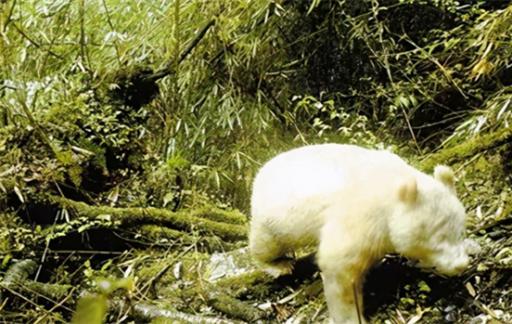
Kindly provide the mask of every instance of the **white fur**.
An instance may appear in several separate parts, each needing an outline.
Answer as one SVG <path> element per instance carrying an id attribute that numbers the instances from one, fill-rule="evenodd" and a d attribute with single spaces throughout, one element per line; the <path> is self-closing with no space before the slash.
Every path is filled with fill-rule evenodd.
<path id="1" fill-rule="evenodd" d="M 250 248 L 253 257 L 267 269 L 276 273 L 286 273 L 291 271 L 293 264 L 286 256 L 292 251 L 309 245 L 318 247 L 317 260 L 323 276 L 325 293 L 331 320 L 335 323 L 358 323 L 357 303 L 362 310 L 362 287 L 364 276 L 369 267 L 388 253 L 399 253 L 404 256 L 418 260 L 423 267 L 434 267 L 437 272 L 448 275 L 458 274 L 466 268 L 469 260 L 465 249 L 464 234 L 465 210 L 455 195 L 453 185 L 453 172 L 447 167 L 436 168 L 436 179 L 416 170 L 396 155 L 386 151 L 370 150 L 350 145 L 324 144 L 302 147 L 279 155 L 264 165 L 256 177 L 253 185 Z"/>

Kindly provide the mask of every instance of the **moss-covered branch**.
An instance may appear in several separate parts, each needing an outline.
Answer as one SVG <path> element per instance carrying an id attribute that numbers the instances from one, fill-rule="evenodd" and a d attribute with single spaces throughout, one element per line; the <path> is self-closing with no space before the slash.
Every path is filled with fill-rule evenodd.
<path id="1" fill-rule="evenodd" d="M 242 323 L 238 321 L 228 320 L 213 317 L 189 314 L 185 313 L 172 309 L 168 309 L 148 304 L 138 303 L 133 306 L 133 310 L 132 315 L 137 319 L 146 321 L 159 319 L 166 320 L 174 322 L 200 323 L 213 324 L 229 324 Z M 161 322 L 167 323 L 166 321 Z"/>
<path id="2" fill-rule="evenodd" d="M 156 225 L 142 225 L 137 228 L 138 233 L 142 234 L 145 239 L 154 242 L 160 242 L 164 241 L 178 243 L 184 245 L 196 245 L 200 247 L 204 247 L 207 251 L 220 251 L 231 250 L 241 243 L 228 242 L 215 236 L 209 236 L 201 235 L 201 236 L 190 234 L 186 232 Z"/>
<path id="3" fill-rule="evenodd" d="M 178 212 L 172 212 L 168 210 L 150 207 L 148 208 L 117 208 L 106 206 L 93 206 L 83 203 L 60 197 L 51 197 L 52 201 L 65 208 L 74 211 L 76 215 L 89 218 L 95 218 L 106 215 L 110 216 L 112 221 L 120 222 L 122 226 L 130 226 L 156 224 L 176 229 L 191 232 L 207 233 L 214 234 L 226 240 L 235 241 L 246 238 L 247 230 L 246 226 L 241 224 L 231 224 L 236 219 L 241 220 L 239 212 L 221 211 L 217 210 L 214 217 L 217 221 L 201 217 L 208 214 L 203 211 L 199 212 L 186 210 Z M 220 221 L 223 215 L 225 216 L 224 221 Z"/>
<path id="4" fill-rule="evenodd" d="M 69 294 L 72 288 L 72 285 L 50 284 L 38 282 L 28 279 L 37 269 L 37 264 L 32 260 L 21 260 L 14 263 L 6 272 L 3 281 L 0 282 L 0 287 L 10 292 L 15 291 L 21 291 L 43 296 L 57 300 L 59 300 Z"/>
<path id="5" fill-rule="evenodd" d="M 35 272 L 37 268 L 37 264 L 32 260 L 28 259 L 26 260 L 22 260 L 18 261 L 11 265 L 5 274 L 2 282 L 2 286 L 7 287 L 16 285 L 23 282 L 28 279 L 29 276 Z"/>
<path id="6" fill-rule="evenodd" d="M 251 323 L 261 319 L 264 317 L 264 312 L 253 306 L 245 302 L 241 301 L 226 294 L 222 293 L 218 291 L 214 291 L 208 295 L 207 301 L 208 305 L 224 314 L 229 315 L 230 318 L 235 318 L 243 320 L 249 323 Z"/>
<path id="7" fill-rule="evenodd" d="M 239 211 L 235 210 L 226 211 L 212 206 L 206 206 L 190 211 L 190 215 L 197 217 L 208 219 L 213 221 L 233 224 L 237 224 L 242 225 L 247 223 L 247 217 Z"/>
<path id="8" fill-rule="evenodd" d="M 477 136 L 460 144 L 450 148 L 443 149 L 436 153 L 429 155 L 423 160 L 418 163 L 419 168 L 428 172 L 432 171 L 437 164 L 451 164 L 455 162 L 459 162 L 480 152 L 494 148 L 512 141 L 512 128 L 505 128 L 501 130 L 483 135 Z"/>

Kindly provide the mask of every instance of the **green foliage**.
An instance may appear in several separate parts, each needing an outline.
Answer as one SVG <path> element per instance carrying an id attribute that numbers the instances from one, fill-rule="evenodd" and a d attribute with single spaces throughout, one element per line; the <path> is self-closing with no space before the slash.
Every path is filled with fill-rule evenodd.
<path id="1" fill-rule="evenodd" d="M 512 37 L 512 7 L 510 4 L 506 9 L 490 13 L 484 12 L 477 20 L 476 24 L 470 30 L 467 40 L 469 46 L 476 49 L 477 58 L 473 61 L 472 76 L 477 79 L 482 76 L 487 76 L 508 67 L 511 63 L 512 46 L 510 44 Z"/>
<path id="2" fill-rule="evenodd" d="M 306 129 L 309 125 L 320 139 L 331 139 L 323 135 L 330 134 L 336 134 L 336 142 L 373 146 L 378 142 L 375 136 L 370 130 L 370 122 L 366 116 L 355 113 L 348 113 L 349 109 L 345 107 L 336 107 L 336 103 L 333 99 L 327 100 L 322 102 L 311 96 L 306 96 L 303 98 L 296 97 L 296 102 L 294 110 L 295 119 L 302 120 L 313 119 L 300 128 Z"/>
<path id="3" fill-rule="evenodd" d="M 108 307 L 108 300 L 106 296 L 101 294 L 89 294 L 91 295 L 86 295 L 81 298 L 78 303 L 76 312 L 74 314 L 71 323 L 76 324 L 99 324 L 103 323 L 105 318 Z"/>
<path id="4" fill-rule="evenodd" d="M 119 279 L 111 278 L 93 277 L 93 275 L 89 264 L 86 264 L 86 275 L 88 272 L 88 277 L 92 278 L 97 292 L 84 294 L 78 301 L 76 310 L 71 321 L 74 324 L 90 324 L 88 323 L 96 324 L 103 323 L 107 314 L 109 300 L 112 294 L 113 294 L 120 289 L 129 293 L 134 290 L 134 278 L 128 277 Z"/>
<path id="5" fill-rule="evenodd" d="M 506 8 L 493 12 L 484 12 L 478 17 L 477 22 L 469 31 L 465 42 L 469 48 L 475 51 L 471 64 L 472 68 L 470 76 L 476 80 L 484 78 L 484 83 L 496 83 L 495 90 L 482 98 L 483 103 L 481 109 L 475 111 L 469 119 L 459 125 L 453 135 L 444 142 L 448 145 L 452 142 L 477 135 L 483 131 L 494 130 L 503 127 L 509 127 L 511 121 L 512 78 L 511 80 L 512 50 L 512 4 Z"/>
<path id="6" fill-rule="evenodd" d="M 373 135 L 381 129 L 394 131 L 392 135 L 412 140 L 420 152 L 423 146 L 439 144 L 458 126 L 448 143 L 492 125 L 508 123 L 508 89 L 503 74 L 508 73 L 510 42 L 510 7 L 492 11 L 484 9 L 479 3 L 463 6 L 456 1 L 319 1 L 280 2 L 243 0 L 226 2 L 183 1 L 152 6 L 141 0 L 121 5 L 118 1 L 62 2 L 49 4 L 36 1 L 4 4 L 1 16 L 5 36 L 2 40 L 2 91 L 7 137 L 0 144 L 8 150 L 22 137 L 28 137 L 36 149 L 49 143 L 57 156 L 47 154 L 48 148 L 32 152 L 24 146 L 20 163 L 33 165 L 39 160 L 50 159 L 52 177 L 47 181 L 68 182 L 76 187 L 87 186 L 91 175 L 121 179 L 143 168 L 154 190 L 152 203 L 165 205 L 184 192 L 188 197 L 216 194 L 237 201 L 246 201 L 253 173 L 265 158 L 282 149 L 306 143 L 334 140 L 375 146 L 382 134 Z M 159 97 L 146 105 L 134 108 L 106 97 L 137 71 L 155 71 L 166 66 L 172 69 L 171 76 L 159 82 Z M 209 22 L 210 17 L 216 17 L 214 25 L 179 65 L 176 60 L 201 27 Z M 472 120 L 456 125 L 467 114 L 475 115 Z M 49 135 L 47 140 L 34 131 L 34 127 Z M 477 106 L 489 107 L 475 113 L 470 111 Z M 22 135 L 11 135 L 15 129 L 23 129 Z M 36 123 L 30 122 L 25 106 Z M 175 184 L 179 173 L 182 185 Z M 16 179 L 19 188 L 26 188 Z"/>
<path id="7" fill-rule="evenodd" d="M 74 235 L 86 242 L 93 229 L 114 229 L 120 224 L 112 219 L 117 207 L 160 206 L 173 211 L 189 207 L 206 210 L 212 219 L 225 218 L 227 211 L 212 212 L 204 206 L 237 207 L 249 211 L 251 182 L 262 163 L 279 152 L 300 145 L 323 142 L 354 143 L 371 147 L 389 147 L 390 142 L 404 152 L 422 153 L 441 144 L 449 148 L 417 164 L 428 170 L 438 163 L 457 162 L 509 140 L 511 117 L 511 63 L 512 6 L 496 2 L 440 0 L 313 0 L 279 1 L 264 0 L 206 1 L 188 0 L 155 2 L 139 0 L 25 1 L 0 1 L 0 209 L 7 211 L 0 223 L 0 247 L 5 268 L 14 258 L 36 255 L 44 267 L 60 256 L 46 257 L 52 246 Z M 95 280 L 119 272 L 110 261 L 98 265 L 74 255 L 66 259 L 50 279 L 76 283 L 96 291 L 80 300 L 73 321 L 96 323 L 106 320 L 107 304 L 118 288 L 131 291 L 130 280 Z M 139 233 L 115 233 L 124 237 L 146 235 L 144 243 L 167 236 L 167 243 L 179 237 L 193 248 L 197 247 L 196 235 L 184 236 L 181 231 L 149 225 Z M 48 194 L 87 202 L 90 210 L 102 209 L 101 213 L 72 219 L 68 215 L 80 205 L 60 208 L 48 202 Z M 126 208 L 122 217 L 124 222 L 147 216 L 147 210 Z M 59 299 L 46 312 L 48 322 L 62 308 L 75 309 Z M 143 76 L 166 68 L 170 75 L 155 82 L 146 80 Z M 181 62 L 180 57 L 204 27 L 212 25 Z M 419 306 L 418 300 L 405 298 L 402 303 L 410 310 Z M 428 296 L 430 287 L 421 283 L 410 286 Z M 183 213 L 180 219 L 185 222 L 205 215 Z M 499 255 L 502 263 L 508 266 L 511 254 L 506 250 Z M 260 285 L 266 299 L 272 292 L 267 283 Z M 84 271 L 67 271 L 68 264 L 77 263 Z M 244 220 L 241 215 L 231 215 L 235 225 Z M 20 322 L 33 321 L 32 315 L 24 315 Z M 247 282 L 241 281 L 237 290 L 245 290 Z M 493 166 L 484 163 L 478 173 Z M 38 219 L 44 214 L 50 220 L 46 223 Z M 201 226 L 187 224 L 198 233 Z M 41 312 L 36 302 L 33 313 Z M 474 179 L 475 189 L 482 179 Z"/>
<path id="8" fill-rule="evenodd" d="M 447 146 L 486 132 L 502 128 L 507 128 L 512 122 L 512 109 L 511 105 L 512 101 L 512 87 L 508 86 L 487 98 L 483 105 L 483 109 L 475 111 L 472 116 L 462 123 L 455 129 L 454 133 L 445 140 L 443 144 Z"/>
<path id="9" fill-rule="evenodd" d="M 491 12 L 481 8 L 481 4 L 463 5 L 456 1 L 387 1 L 383 2 L 363 1 L 356 4 L 350 1 L 324 1 L 311 3 L 314 10 L 309 9 L 309 15 L 294 26 L 304 34 L 315 33 L 315 38 L 298 38 L 294 47 L 298 57 L 306 57 L 305 75 L 299 75 L 300 84 L 305 84 L 316 95 L 326 91 L 325 95 L 335 98 L 338 104 L 369 116 L 371 121 L 391 126 L 397 135 L 411 135 L 411 139 L 421 146 L 436 144 L 454 130 L 456 124 L 475 107 L 481 106 L 484 97 L 500 92 L 500 84 L 508 83 L 510 41 L 509 7 Z M 486 86 L 471 83 L 473 79 L 487 75 Z M 298 1 L 297 10 L 305 10 Z M 496 64 L 499 68 L 489 69 Z M 318 51 L 310 51 L 311 47 Z"/>

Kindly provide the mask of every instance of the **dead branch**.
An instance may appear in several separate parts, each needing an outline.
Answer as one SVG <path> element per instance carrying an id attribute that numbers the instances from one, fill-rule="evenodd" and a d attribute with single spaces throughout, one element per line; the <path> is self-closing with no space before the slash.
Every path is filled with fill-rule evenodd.
<path id="1" fill-rule="evenodd" d="M 229 223 L 235 219 L 239 219 L 239 212 L 219 211 L 215 217 L 219 220 L 221 215 L 225 215 L 225 222 L 212 220 L 202 217 L 206 214 L 186 210 L 178 212 L 172 212 L 166 209 L 155 208 L 151 207 L 145 208 L 117 208 L 106 206 L 92 206 L 85 203 L 71 200 L 66 198 L 53 196 L 51 200 L 55 203 L 74 212 L 76 216 L 91 218 L 108 215 L 112 221 L 121 223 L 121 226 L 159 225 L 183 231 L 204 233 L 217 235 L 223 239 L 230 241 L 234 241 L 241 240 L 246 238 L 247 230 L 245 225 Z"/>

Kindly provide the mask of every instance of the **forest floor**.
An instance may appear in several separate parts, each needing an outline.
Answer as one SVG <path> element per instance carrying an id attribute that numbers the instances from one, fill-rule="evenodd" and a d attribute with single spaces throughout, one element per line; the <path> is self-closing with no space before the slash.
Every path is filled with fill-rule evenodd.
<path id="1" fill-rule="evenodd" d="M 275 278 L 263 272 L 252 262 L 247 246 L 250 187 L 258 168 L 272 156 L 289 148 L 314 143 L 334 142 L 389 149 L 429 175 L 437 164 L 446 164 L 455 170 L 457 194 L 467 210 L 467 236 L 482 247 L 463 274 L 448 279 L 416 268 L 408 259 L 389 254 L 366 275 L 363 315 L 372 323 L 512 323 L 512 46 L 512 7 L 508 1 L 358 1 L 272 1 L 268 0 L 210 1 L 27 1 L 0 1 L 0 323 L 323 323 L 328 315 L 320 274 L 312 251 L 300 251 L 292 274 Z"/>
<path id="2" fill-rule="evenodd" d="M 127 208 L 88 204 L 58 197 L 50 197 L 46 203 L 18 209 L 33 214 L 58 207 L 69 222 L 84 222 L 83 233 L 72 230 L 66 232 L 66 224 L 58 224 L 48 228 L 31 228 L 13 219 L 23 215 L 11 214 L 3 223 L 11 244 L 22 250 L 26 258 L 18 260 L 4 259 L 4 264 L 10 264 L 1 282 L 2 300 L 0 321 L 12 323 L 66 321 L 74 310 L 74 302 L 82 295 L 74 321 L 94 322 L 94 314 L 108 313 L 108 322 L 237 323 L 241 322 L 312 323 L 327 321 L 327 313 L 320 274 L 310 250 L 298 255 L 298 261 L 292 274 L 275 278 L 263 272 L 253 264 L 246 246 L 247 216 L 236 210 L 205 204 L 175 212 L 160 208 Z M 512 323 L 512 229 L 509 163 L 507 159 L 510 130 L 499 134 L 478 137 L 454 148 L 443 150 L 412 163 L 429 172 L 436 163 L 449 162 L 458 174 L 458 192 L 468 211 L 468 237 L 478 242 L 483 250 L 472 261 L 470 268 L 458 277 L 445 278 L 417 269 L 408 260 L 390 254 L 367 274 L 364 292 L 365 315 L 373 323 Z M 46 240 L 37 239 L 37 232 L 43 233 Z M 27 252 L 28 245 L 33 253 Z"/>

